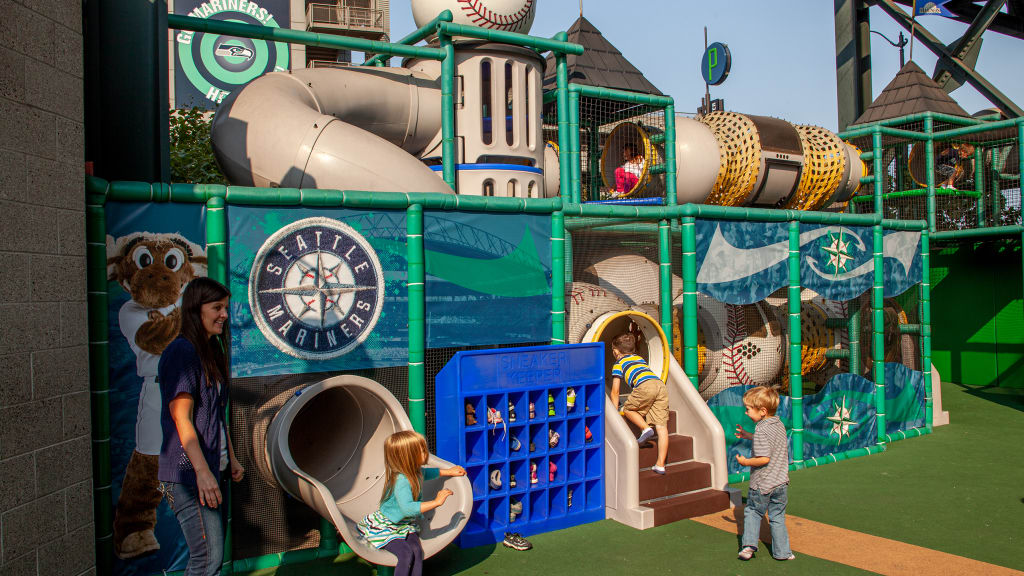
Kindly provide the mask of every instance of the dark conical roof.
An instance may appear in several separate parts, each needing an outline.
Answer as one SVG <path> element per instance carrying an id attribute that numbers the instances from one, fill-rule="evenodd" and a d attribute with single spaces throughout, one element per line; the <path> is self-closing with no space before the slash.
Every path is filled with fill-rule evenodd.
<path id="1" fill-rule="evenodd" d="M 608 41 L 596 27 L 582 16 L 568 29 L 568 41 L 582 45 L 585 52 L 581 55 L 568 55 L 566 59 L 568 70 L 569 82 L 580 84 L 632 91 L 655 95 L 663 95 L 638 69 L 625 58 L 617 48 Z M 544 89 L 555 88 L 555 64 L 553 56 L 549 54 L 545 71 Z"/>
<path id="2" fill-rule="evenodd" d="M 853 124 L 860 125 L 873 123 L 917 113 L 930 112 L 966 117 L 971 116 L 963 109 L 947 94 L 914 62 L 910 61 L 901 69 L 890 83 Z"/>

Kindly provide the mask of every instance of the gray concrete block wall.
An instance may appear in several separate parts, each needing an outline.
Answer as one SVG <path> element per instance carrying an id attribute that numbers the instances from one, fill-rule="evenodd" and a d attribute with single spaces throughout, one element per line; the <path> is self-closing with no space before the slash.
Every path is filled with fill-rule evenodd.
<path id="1" fill-rule="evenodd" d="M 83 174 L 83 48 L 81 0 L 0 0 L 0 211 L 0 575 L 77 575 L 95 573 L 85 279 L 85 236 Z"/>

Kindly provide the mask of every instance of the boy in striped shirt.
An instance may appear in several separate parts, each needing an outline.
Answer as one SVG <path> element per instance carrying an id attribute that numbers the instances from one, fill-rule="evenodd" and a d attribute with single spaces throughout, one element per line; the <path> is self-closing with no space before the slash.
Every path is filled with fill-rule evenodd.
<path id="1" fill-rule="evenodd" d="M 657 474 L 665 474 L 665 464 L 668 448 L 668 437 L 667 426 L 669 405 L 667 387 L 650 368 L 642 357 L 635 354 L 636 336 L 627 332 L 616 337 L 612 342 L 612 352 L 616 362 L 612 370 L 611 402 L 618 407 L 619 390 L 623 379 L 632 389 L 623 407 L 623 415 L 631 422 L 643 430 L 637 442 L 642 445 L 652 438 L 657 431 L 658 456 L 656 464 L 652 468 Z"/>

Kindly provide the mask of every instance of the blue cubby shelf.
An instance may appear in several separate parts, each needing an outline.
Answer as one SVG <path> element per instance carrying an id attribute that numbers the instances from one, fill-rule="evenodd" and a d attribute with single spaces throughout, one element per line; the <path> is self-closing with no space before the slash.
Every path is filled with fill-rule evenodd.
<path id="1" fill-rule="evenodd" d="M 473 489 L 474 505 L 469 522 L 457 541 L 462 548 L 497 543 L 507 530 L 529 535 L 556 530 L 604 519 L 604 452 L 603 447 L 604 343 L 581 344 L 459 351 L 438 374 L 435 383 L 437 419 L 437 455 L 466 467 Z M 488 408 L 499 409 L 506 426 L 486 424 Z M 466 403 L 473 406 L 478 424 L 466 426 Z M 494 470 L 500 470 L 501 486 L 491 487 L 490 478 Z M 552 432 L 558 433 L 558 442 L 551 447 Z M 519 442 L 519 450 L 513 450 L 513 435 Z M 521 506 L 521 510 L 512 521 L 510 513 Z M 509 485 L 511 475 L 515 475 L 516 486 Z M 515 413 L 515 421 L 509 419 L 510 407 Z M 591 441 L 586 440 L 586 429 L 591 430 Z M 531 471 L 536 465 L 536 483 Z M 530 403 L 535 407 L 530 419 Z"/>

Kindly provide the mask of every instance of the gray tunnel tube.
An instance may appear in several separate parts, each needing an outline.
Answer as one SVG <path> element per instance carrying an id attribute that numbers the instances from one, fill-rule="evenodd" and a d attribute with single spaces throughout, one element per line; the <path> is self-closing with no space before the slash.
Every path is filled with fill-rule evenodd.
<path id="1" fill-rule="evenodd" d="M 231 184 L 266 187 L 316 188 L 372 191 L 453 193 L 441 178 L 415 157 L 438 137 L 440 129 L 440 81 L 424 73 L 398 68 L 352 68 L 342 69 L 309 69 L 272 73 L 259 77 L 228 97 L 218 109 L 211 126 L 211 141 L 218 162 Z"/>
<path id="2" fill-rule="evenodd" d="M 355 523 L 378 508 L 384 484 L 384 442 L 394 432 L 412 429 L 411 423 L 398 400 L 382 386 L 369 379 L 352 375 L 341 375 L 321 381 L 299 391 L 282 406 L 268 428 L 266 444 L 267 463 L 276 480 L 286 492 L 307 504 L 335 526 L 347 544 L 360 556 L 375 564 L 393 566 L 397 560 L 391 553 L 374 548 L 359 536 Z M 425 558 L 435 554 L 452 541 L 463 529 L 471 512 L 473 499 L 471 483 L 466 477 L 442 478 L 423 483 L 421 500 L 432 499 L 441 488 L 448 488 L 454 492 L 442 506 L 424 515 L 420 532 Z M 431 454 L 428 465 L 445 469 L 453 465 Z"/>

